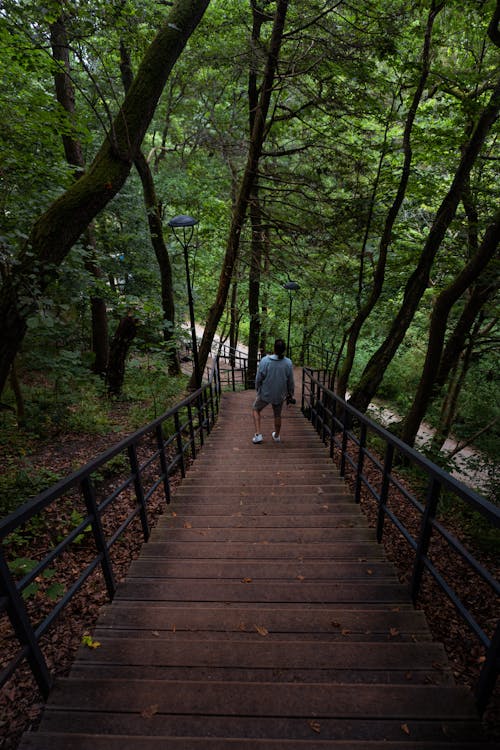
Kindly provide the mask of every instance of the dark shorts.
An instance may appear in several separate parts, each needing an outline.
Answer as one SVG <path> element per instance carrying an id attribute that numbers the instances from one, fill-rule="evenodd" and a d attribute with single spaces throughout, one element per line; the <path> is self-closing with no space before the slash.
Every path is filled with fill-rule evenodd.
<path id="1" fill-rule="evenodd" d="M 260 398 L 260 396 L 257 396 L 253 404 L 253 409 L 258 412 L 262 411 L 269 403 Z M 275 416 L 280 416 L 282 411 L 283 402 L 276 404 L 271 404 L 273 412 Z"/>

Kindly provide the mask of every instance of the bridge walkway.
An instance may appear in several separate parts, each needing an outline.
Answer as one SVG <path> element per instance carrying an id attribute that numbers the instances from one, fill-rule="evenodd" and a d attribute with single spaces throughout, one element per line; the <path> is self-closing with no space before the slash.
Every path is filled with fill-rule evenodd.
<path id="1" fill-rule="evenodd" d="M 264 443 L 252 445 L 251 393 L 223 393 L 220 419 L 139 557 L 120 586 L 114 601 L 103 609 L 93 635 L 97 648 L 81 647 L 69 677 L 57 680 L 38 731 L 24 735 L 20 750 L 242 750 L 377 750 L 469 750 L 486 747 L 468 690 L 455 684 L 443 646 L 433 641 L 422 612 L 413 610 L 406 588 L 400 581 L 313 429 L 295 406 L 285 410 L 281 444 L 271 441 L 272 412 L 263 412 Z"/>

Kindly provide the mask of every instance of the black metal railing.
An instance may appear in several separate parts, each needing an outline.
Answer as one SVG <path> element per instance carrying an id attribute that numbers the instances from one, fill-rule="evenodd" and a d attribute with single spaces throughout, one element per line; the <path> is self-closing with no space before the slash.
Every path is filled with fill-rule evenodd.
<path id="1" fill-rule="evenodd" d="M 112 552 L 134 520 L 140 527 L 145 541 L 150 535 L 150 506 L 153 500 L 170 503 L 170 477 L 175 471 L 185 475 L 187 462 L 195 457 L 215 421 L 219 408 L 221 388 L 218 358 L 214 358 L 208 382 L 155 420 L 112 447 L 85 466 L 40 494 L 0 521 L 0 615 L 10 627 L 1 658 L 0 687 L 5 684 L 26 659 L 45 698 L 52 684 L 52 675 L 41 644 L 42 638 L 94 572 L 101 571 L 109 597 L 113 598 L 116 586 Z M 35 561 L 26 557 L 29 541 L 35 534 L 38 548 L 43 547 L 44 551 Z M 56 581 L 63 570 L 74 570 L 71 582 L 65 574 L 65 591 Z"/>
<path id="2" fill-rule="evenodd" d="M 488 623 L 489 635 L 479 621 L 479 616 L 464 600 L 470 597 L 470 580 L 477 580 L 477 594 L 493 597 L 498 601 L 500 584 L 494 577 L 455 536 L 448 531 L 439 517 L 442 504 L 459 501 L 476 514 L 492 529 L 500 529 L 500 509 L 444 471 L 418 452 L 355 409 L 325 386 L 314 370 L 303 368 L 302 410 L 329 448 L 330 456 L 339 463 L 341 476 L 349 474 L 354 484 L 355 501 L 360 502 L 361 492 L 376 504 L 377 540 L 382 541 L 386 520 L 390 521 L 413 551 L 413 567 L 410 586 L 412 598 L 415 604 L 421 591 L 424 572 L 428 572 L 450 601 L 476 637 L 484 652 L 480 659 L 482 666 L 476 690 L 476 702 L 480 712 L 484 710 L 494 689 L 500 666 L 500 622 Z M 417 470 L 422 489 L 420 497 L 403 482 L 392 470 L 396 465 Z M 448 552 L 462 561 L 469 584 L 469 593 L 459 594 L 454 583 L 457 579 L 456 570 L 452 570 Z M 446 564 L 440 562 L 446 547 Z"/>
<path id="3" fill-rule="evenodd" d="M 246 353 L 225 343 L 219 343 L 214 347 L 219 358 L 219 368 L 221 383 L 234 391 L 248 388 L 248 357 Z"/>

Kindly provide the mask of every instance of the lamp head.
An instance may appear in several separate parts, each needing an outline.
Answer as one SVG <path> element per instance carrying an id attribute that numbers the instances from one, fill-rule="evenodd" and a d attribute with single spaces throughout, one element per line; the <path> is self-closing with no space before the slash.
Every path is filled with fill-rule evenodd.
<path id="1" fill-rule="evenodd" d="M 289 291 L 296 291 L 300 289 L 300 285 L 297 282 L 293 281 L 289 281 L 283 284 L 283 288 Z"/>
<path id="2" fill-rule="evenodd" d="M 168 221 L 168 225 L 173 229 L 178 228 L 185 228 L 194 227 L 199 221 L 190 216 L 186 215 L 179 215 L 174 217 Z"/>

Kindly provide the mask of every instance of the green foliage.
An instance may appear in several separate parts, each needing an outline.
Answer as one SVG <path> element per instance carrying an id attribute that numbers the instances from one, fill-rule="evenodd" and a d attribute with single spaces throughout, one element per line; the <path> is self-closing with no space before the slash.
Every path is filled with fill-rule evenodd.
<path id="1" fill-rule="evenodd" d="M 57 601 L 64 593 L 65 589 L 62 584 L 55 582 L 47 586 L 45 584 L 53 578 L 56 574 L 55 568 L 46 568 L 39 577 L 26 586 L 23 590 L 23 599 L 29 599 L 41 591 L 50 601 Z M 36 567 L 39 561 L 28 558 L 22 557 L 13 560 L 9 565 L 10 570 L 15 577 L 23 577 Z"/>
<path id="2" fill-rule="evenodd" d="M 59 480 L 61 476 L 50 469 L 46 468 L 35 469 L 25 457 L 19 464 L 11 458 L 0 477 L 0 516 L 7 515 L 17 509 L 17 507 Z"/>

